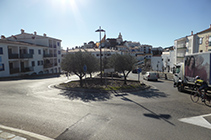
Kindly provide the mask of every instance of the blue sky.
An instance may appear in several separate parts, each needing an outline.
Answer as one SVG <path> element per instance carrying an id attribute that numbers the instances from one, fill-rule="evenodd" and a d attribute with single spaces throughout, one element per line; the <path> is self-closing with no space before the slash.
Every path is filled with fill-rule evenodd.
<path id="1" fill-rule="evenodd" d="M 20 33 L 20 29 L 24 29 L 28 33 L 32 33 L 36 31 L 38 35 L 43 35 L 45 32 L 47 36 L 54 37 L 62 40 L 62 46 L 65 50 L 66 46 L 70 48 L 77 46 L 81 46 L 84 42 L 95 41 L 93 42 L 99 41 L 99 34 L 94 31 L 100 26 L 105 30 L 107 38 L 117 38 L 120 31 L 124 39 L 123 40 L 140 42 L 142 44 L 148 44 L 154 47 L 166 47 L 174 45 L 174 40 L 190 34 L 192 30 L 195 33 L 207 29 L 211 23 L 211 0 L 0 0 L 0 35 L 5 35 L 6 37 Z"/>

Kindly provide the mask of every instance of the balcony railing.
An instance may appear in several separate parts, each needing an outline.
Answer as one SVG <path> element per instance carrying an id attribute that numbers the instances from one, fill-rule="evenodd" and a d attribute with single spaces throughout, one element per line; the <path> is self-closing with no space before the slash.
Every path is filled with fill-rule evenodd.
<path id="1" fill-rule="evenodd" d="M 27 58 L 33 58 L 33 54 L 20 54 L 20 58 L 24 58 L 22 59 Z"/>
<path id="2" fill-rule="evenodd" d="M 184 44 L 178 44 L 177 49 L 187 49 L 186 45 Z"/>
<path id="3" fill-rule="evenodd" d="M 20 73 L 19 72 L 19 68 L 14 68 L 10 69 L 10 74 Z"/>
<path id="4" fill-rule="evenodd" d="M 18 59 L 19 58 L 19 54 L 9 54 L 9 59 Z"/>
<path id="5" fill-rule="evenodd" d="M 51 63 L 46 63 L 48 64 L 44 64 L 44 68 L 48 68 L 53 67 L 53 64 Z"/>
<path id="6" fill-rule="evenodd" d="M 27 72 L 34 71 L 34 68 L 32 67 L 26 67 L 22 69 L 21 68 L 21 72 Z"/>
<path id="7" fill-rule="evenodd" d="M 53 57 L 53 54 L 43 54 L 43 57 Z"/>
<path id="8" fill-rule="evenodd" d="M 20 59 L 18 58 L 22 59 L 29 58 L 33 58 L 33 54 L 9 54 L 8 57 L 9 55 L 9 59 Z"/>

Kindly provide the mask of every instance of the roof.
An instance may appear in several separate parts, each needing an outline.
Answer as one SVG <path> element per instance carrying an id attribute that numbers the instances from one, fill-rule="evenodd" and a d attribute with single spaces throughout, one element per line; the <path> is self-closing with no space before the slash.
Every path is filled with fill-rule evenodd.
<path id="1" fill-rule="evenodd" d="M 207 29 L 197 33 L 198 34 L 199 34 L 211 31 L 211 27 Z"/>
<path id="2" fill-rule="evenodd" d="M 70 52 L 77 52 L 81 50 L 83 53 L 84 51 L 91 52 L 100 52 L 100 51 L 100 49 L 98 48 L 82 49 L 81 48 L 77 49 L 72 49 L 67 51 Z M 105 48 L 101 48 L 103 49 L 101 51 L 104 52 L 109 52 L 107 51 L 112 52 L 120 52 L 118 51 Z"/>
<path id="3" fill-rule="evenodd" d="M 22 34 L 13 35 L 9 37 L 6 38 L 13 38 L 13 37 L 17 38 L 19 36 L 26 35 L 30 36 L 30 40 L 32 37 L 39 38 L 48 38 L 60 41 L 62 41 L 62 40 L 50 37 L 46 36 L 43 36 L 35 34 L 25 33 L 20 33 Z M 23 39 L 24 39 L 24 38 L 20 38 Z M 27 38 L 25 38 L 25 39 L 26 39 Z"/>
<path id="4" fill-rule="evenodd" d="M 0 39 L 0 43 L 6 44 L 10 44 L 21 45 L 27 45 L 41 47 L 49 47 L 47 46 L 37 45 L 30 43 L 23 42 L 17 41 L 12 41 Z"/>

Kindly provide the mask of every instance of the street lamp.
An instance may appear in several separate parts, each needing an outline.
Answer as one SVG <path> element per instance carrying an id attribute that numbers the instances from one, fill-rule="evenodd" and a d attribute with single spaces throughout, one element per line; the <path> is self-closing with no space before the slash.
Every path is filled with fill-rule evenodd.
<path id="1" fill-rule="evenodd" d="M 101 25 L 99 28 L 100 29 L 98 29 L 94 32 L 99 32 L 100 42 L 100 46 L 99 44 L 100 50 L 100 70 L 101 80 L 101 84 L 102 82 L 102 52 L 101 47 L 102 49 L 101 44 L 101 32 L 105 32 L 105 30 L 101 29 Z"/>

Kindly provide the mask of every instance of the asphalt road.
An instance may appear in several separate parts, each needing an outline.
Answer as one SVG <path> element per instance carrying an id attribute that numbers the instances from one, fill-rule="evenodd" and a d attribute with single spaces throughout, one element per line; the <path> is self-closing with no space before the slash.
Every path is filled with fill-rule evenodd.
<path id="1" fill-rule="evenodd" d="M 158 82 L 140 80 L 147 84 L 151 85 L 151 89 L 137 92 L 115 93 L 107 95 L 97 94 L 93 94 L 94 98 L 88 98 L 82 93 L 70 92 L 63 90 L 53 88 L 52 85 L 67 81 L 66 77 L 54 77 L 48 78 L 0 81 L 0 124 L 32 132 L 56 139 L 78 139 L 82 140 L 84 139 L 97 140 L 101 139 L 105 140 L 109 139 L 124 140 L 135 140 L 139 139 L 144 140 L 156 140 L 172 139 L 179 140 L 183 139 L 188 140 L 196 140 L 201 139 L 208 140 L 211 136 L 211 127 L 209 127 L 211 109 L 200 102 L 198 103 L 193 103 L 190 99 L 189 94 L 185 93 L 180 93 L 173 87 L 173 83 L 170 81 L 159 80 Z M 138 79 L 137 74 L 130 74 L 129 79 Z M 70 79 L 78 79 L 75 77 L 71 77 Z M 201 121 L 205 118 L 205 122 Z M 207 116 L 201 116 L 207 114 Z"/>

